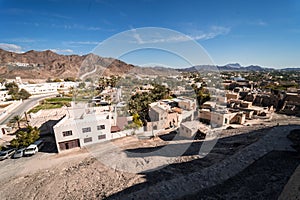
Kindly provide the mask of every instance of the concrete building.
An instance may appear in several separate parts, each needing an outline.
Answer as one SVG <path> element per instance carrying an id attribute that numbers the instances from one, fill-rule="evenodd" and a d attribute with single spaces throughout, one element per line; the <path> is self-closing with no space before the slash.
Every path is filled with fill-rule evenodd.
<path id="1" fill-rule="evenodd" d="M 148 123 L 146 129 L 149 130 L 153 129 L 156 130 L 164 129 L 178 126 L 180 122 L 179 119 L 179 113 L 175 111 L 177 110 L 171 109 L 170 105 L 167 104 L 163 102 L 156 102 L 151 104 L 150 103 L 149 116 L 151 121 Z"/>
<path id="2" fill-rule="evenodd" d="M 173 99 L 173 101 L 177 102 L 179 107 L 185 110 L 195 110 L 196 108 L 196 99 L 192 99 L 180 97 Z"/>
<path id="3" fill-rule="evenodd" d="M 180 126 L 179 131 L 179 135 L 186 138 L 191 138 L 195 137 L 197 133 L 204 134 L 205 136 L 209 129 L 209 127 L 202 123 L 197 120 L 195 120 L 191 121 L 183 122 Z"/>
<path id="4" fill-rule="evenodd" d="M 73 106 L 71 110 L 69 110 L 69 114 L 63 118 L 53 127 L 57 146 L 58 152 L 69 149 L 77 147 L 81 147 L 92 144 L 112 139 L 111 132 L 111 127 L 116 125 L 115 124 L 112 114 L 109 110 L 102 107 L 98 108 L 78 107 Z"/>
<path id="5" fill-rule="evenodd" d="M 199 115 L 199 117 L 200 121 L 205 123 L 210 124 L 214 127 L 220 127 L 225 125 L 234 124 L 245 124 L 246 114 L 242 112 L 233 112 L 233 113 L 226 111 L 219 112 L 217 111 L 211 111 L 207 109 L 201 109 Z"/>
<path id="6" fill-rule="evenodd" d="M 18 85 L 20 89 L 24 89 L 27 91 L 32 95 L 41 94 L 54 93 L 59 91 L 60 90 L 64 91 L 68 90 L 73 87 L 77 87 L 79 83 L 75 82 L 50 82 L 52 83 L 48 83 L 30 84 L 20 84 Z"/>
<path id="7" fill-rule="evenodd" d="M 234 99 L 239 99 L 239 93 L 229 92 L 225 94 L 227 95 L 226 96 L 227 100 Z"/>
<path id="8" fill-rule="evenodd" d="M 8 95 L 8 90 L 0 90 L 0 102 L 3 102 L 9 99 L 11 99 L 11 95 Z"/>

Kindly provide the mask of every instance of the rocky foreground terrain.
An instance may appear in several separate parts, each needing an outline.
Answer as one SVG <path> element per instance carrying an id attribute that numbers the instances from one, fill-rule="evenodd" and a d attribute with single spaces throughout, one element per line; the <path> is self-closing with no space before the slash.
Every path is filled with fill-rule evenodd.
<path id="1" fill-rule="evenodd" d="M 112 153 L 106 143 L 100 145 L 97 156 L 87 149 L 74 150 L 60 154 L 42 153 L 32 157 L 15 160 L 10 159 L 0 162 L 0 199 L 141 199 L 276 199 L 280 197 L 291 199 L 300 193 L 299 187 L 295 186 L 299 177 L 291 178 L 300 163 L 299 154 L 295 149 L 299 148 L 299 125 L 268 126 L 264 125 L 257 125 L 239 129 L 225 130 L 219 133 L 218 140 L 212 151 L 204 157 L 198 153 L 204 141 L 193 141 L 183 155 L 174 157 L 174 162 L 164 167 L 160 166 L 157 170 L 147 171 L 140 170 L 136 173 L 118 170 L 112 166 L 105 165 L 99 158 L 102 156 L 116 162 L 121 162 L 117 155 Z M 175 131 L 149 140 L 139 140 L 133 136 L 116 140 L 112 143 L 129 156 L 128 152 L 137 152 L 144 153 L 156 150 L 166 145 L 181 145 L 182 139 L 174 140 Z M 130 164 L 131 170 L 144 168 L 154 160 L 158 160 L 156 156 L 145 158 L 138 158 Z M 168 156 L 173 157 L 171 152 Z"/>

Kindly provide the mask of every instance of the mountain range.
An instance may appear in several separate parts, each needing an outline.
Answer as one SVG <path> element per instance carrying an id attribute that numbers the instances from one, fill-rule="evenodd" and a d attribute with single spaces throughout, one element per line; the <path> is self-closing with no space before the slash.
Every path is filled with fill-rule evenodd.
<path id="1" fill-rule="evenodd" d="M 225 66 L 199 65 L 191 67 L 178 69 L 161 67 L 162 66 L 150 67 L 141 67 L 126 63 L 120 60 L 112 58 L 104 58 L 95 54 L 79 55 L 61 55 L 49 50 L 43 51 L 36 51 L 32 50 L 24 53 L 16 53 L 7 51 L 0 49 L 0 77 L 7 78 L 14 78 L 17 76 L 24 78 L 28 78 L 32 79 L 37 78 L 41 79 L 54 78 L 79 77 L 85 77 L 93 75 L 102 75 L 106 76 L 111 75 L 122 75 L 126 74 L 141 75 L 160 75 L 164 76 L 177 75 L 182 72 L 189 72 L 207 70 L 232 71 L 262 71 L 273 70 L 275 69 L 252 65 L 250 66 L 244 67 L 237 63 L 224 65 Z M 294 70 L 300 70 L 300 68 L 287 68 L 285 69 L 280 69 L 289 71 Z"/>

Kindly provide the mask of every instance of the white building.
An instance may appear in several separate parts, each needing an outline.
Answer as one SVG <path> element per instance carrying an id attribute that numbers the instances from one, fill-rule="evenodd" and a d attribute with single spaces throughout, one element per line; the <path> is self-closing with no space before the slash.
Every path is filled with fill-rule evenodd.
<path id="1" fill-rule="evenodd" d="M 0 102 L 7 101 L 5 100 L 11 99 L 11 95 L 8 95 L 8 90 L 0 90 Z"/>
<path id="2" fill-rule="evenodd" d="M 111 132 L 111 127 L 116 125 L 109 107 L 96 107 L 92 108 L 82 107 L 81 108 L 73 106 L 68 115 L 63 118 L 53 127 L 58 151 L 59 153 L 63 150 L 69 149 L 77 147 L 81 147 L 92 144 L 112 139 Z"/>
<path id="3" fill-rule="evenodd" d="M 30 84 L 20 84 L 18 85 L 20 89 L 24 89 L 30 93 L 32 95 L 41 94 L 54 93 L 58 91 L 59 90 L 67 90 L 71 88 L 72 87 L 77 87 L 79 83 L 75 82 L 50 82 L 52 83 L 48 83 Z"/>

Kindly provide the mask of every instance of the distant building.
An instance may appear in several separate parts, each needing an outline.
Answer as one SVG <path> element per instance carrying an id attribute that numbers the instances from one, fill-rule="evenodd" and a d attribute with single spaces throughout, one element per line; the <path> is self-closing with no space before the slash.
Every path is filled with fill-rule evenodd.
<path id="1" fill-rule="evenodd" d="M 11 95 L 8 95 L 8 90 L 0 90 L 0 102 L 3 102 L 7 100 L 11 99 Z"/>
<path id="2" fill-rule="evenodd" d="M 225 94 L 227 95 L 226 96 L 227 100 L 234 99 L 239 99 L 239 93 L 229 92 Z"/>
<path id="3" fill-rule="evenodd" d="M 30 84 L 20 84 L 18 85 L 20 89 L 24 89 L 30 93 L 31 95 L 42 94 L 54 93 L 58 91 L 59 90 L 68 90 L 73 87 L 74 88 L 78 86 L 78 83 L 76 82 L 50 82 L 52 83 L 48 83 Z"/>

